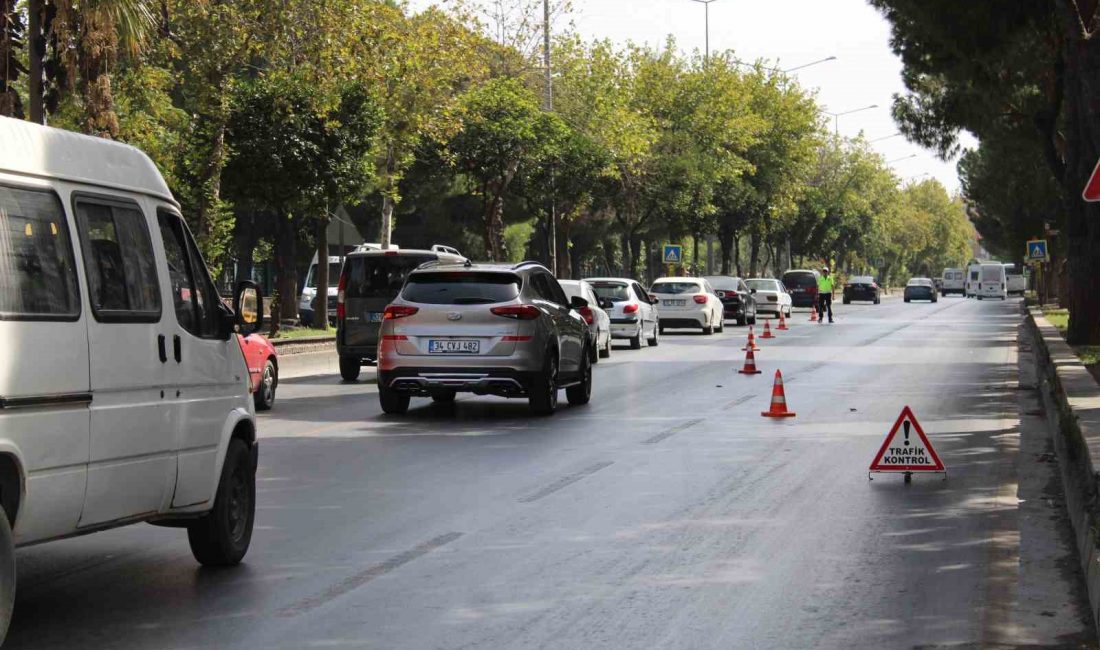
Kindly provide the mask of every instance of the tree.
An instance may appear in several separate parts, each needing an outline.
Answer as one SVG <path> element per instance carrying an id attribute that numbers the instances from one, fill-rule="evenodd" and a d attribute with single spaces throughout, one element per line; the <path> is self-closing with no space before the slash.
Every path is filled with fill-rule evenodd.
<path id="1" fill-rule="evenodd" d="M 565 127 L 561 120 L 542 111 L 534 94 L 515 80 L 497 78 L 466 94 L 461 103 L 462 127 L 448 146 L 457 167 L 474 181 L 475 191 L 482 201 L 485 252 L 490 260 L 505 260 L 503 236 L 503 215 L 505 194 L 518 173 L 524 168 L 545 157 L 557 141 L 564 138 Z"/>
<path id="2" fill-rule="evenodd" d="M 960 3 L 949 0 L 870 0 L 893 23 L 893 46 L 902 58 L 908 95 L 895 99 L 895 114 L 904 132 L 921 142 L 935 144 L 945 153 L 954 147 L 961 129 L 969 130 L 982 141 L 1010 137 L 1024 128 L 1035 129 L 1046 164 L 1060 185 L 1067 214 L 1065 231 L 1068 244 L 1070 321 L 1066 340 L 1079 344 L 1100 343 L 1100 299 L 1096 298 L 1100 273 L 1100 207 L 1082 203 L 1078 196 L 1100 153 L 1100 129 L 1091 110 L 1100 100 L 1100 85 L 1095 84 L 1095 71 L 1100 63 L 1100 18 L 1095 1 L 1019 2 L 1012 0 L 989 0 L 979 3 Z"/>
<path id="3" fill-rule="evenodd" d="M 276 222 L 276 281 L 281 299 L 281 317 L 293 319 L 296 315 L 295 249 L 300 229 L 312 218 L 326 214 L 328 208 L 361 195 L 372 178 L 369 156 L 381 119 L 376 104 L 361 84 L 346 85 L 333 100 L 317 95 L 315 87 L 299 78 L 277 75 L 260 78 L 241 87 L 234 101 L 227 134 L 234 153 L 224 171 L 226 194 L 240 207 L 271 215 Z M 325 300 L 324 287 L 319 280 L 318 299 Z M 327 249 L 317 268 L 327 267 Z M 328 312 L 322 301 L 316 311 L 324 315 Z"/>

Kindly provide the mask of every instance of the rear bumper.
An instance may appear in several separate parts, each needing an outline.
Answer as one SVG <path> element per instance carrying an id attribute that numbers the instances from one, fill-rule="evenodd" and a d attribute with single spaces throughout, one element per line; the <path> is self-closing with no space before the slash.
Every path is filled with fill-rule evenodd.
<path id="1" fill-rule="evenodd" d="M 663 328 L 697 328 L 703 326 L 705 318 L 702 314 L 697 317 L 690 316 L 673 318 L 665 317 L 661 318 L 661 324 Z"/>
<path id="2" fill-rule="evenodd" d="M 866 291 L 850 291 L 844 293 L 844 299 L 851 301 L 870 301 L 872 302 L 878 299 L 878 295 L 874 292 Z"/>
<path id="3" fill-rule="evenodd" d="M 610 325 L 610 333 L 612 338 L 619 339 L 629 339 L 641 334 L 641 321 L 637 319 L 632 319 L 612 318 Z"/>
<path id="4" fill-rule="evenodd" d="M 723 319 L 730 319 L 740 318 L 746 315 L 745 307 L 744 303 L 723 303 Z"/>
<path id="5" fill-rule="evenodd" d="M 510 368 L 459 368 L 447 369 L 424 367 L 420 368 L 404 368 L 378 372 L 379 384 L 401 393 L 416 396 L 429 396 L 433 394 L 453 391 L 472 393 L 478 395 L 494 395 L 504 397 L 519 397 L 527 395 L 535 373 L 525 372 Z"/>
<path id="6" fill-rule="evenodd" d="M 791 293 L 792 301 L 792 307 L 812 307 L 817 305 L 817 294 L 803 293 Z"/>

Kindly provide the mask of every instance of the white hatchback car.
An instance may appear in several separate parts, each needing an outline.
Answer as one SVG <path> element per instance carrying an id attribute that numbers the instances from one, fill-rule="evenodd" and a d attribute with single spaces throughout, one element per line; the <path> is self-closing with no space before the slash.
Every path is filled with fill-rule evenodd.
<path id="1" fill-rule="evenodd" d="M 755 295 L 757 312 L 769 313 L 778 318 L 780 313 L 784 314 L 788 319 L 791 315 L 792 305 L 792 299 L 790 294 L 778 279 L 770 278 L 754 278 L 745 280 L 746 285 Z"/>
<path id="2" fill-rule="evenodd" d="M 657 279 L 649 290 L 657 300 L 662 330 L 669 328 L 701 328 L 702 332 L 707 335 L 724 331 L 723 304 L 707 280 L 703 278 L 687 277 L 667 277 Z"/>
<path id="3" fill-rule="evenodd" d="M 659 345 L 660 326 L 658 312 L 650 295 L 634 280 L 622 278 L 586 278 L 599 298 L 612 303 L 606 310 L 610 318 L 612 339 L 629 339 L 631 349 L 640 349 L 642 340 L 646 340 L 651 347 Z"/>
<path id="4" fill-rule="evenodd" d="M 568 298 L 578 297 L 586 300 L 588 305 L 577 310 L 588 325 L 591 335 L 590 341 L 591 345 L 590 356 L 593 363 L 598 363 L 598 359 L 610 357 L 612 345 L 610 318 L 604 308 L 613 308 L 611 301 L 598 297 L 588 282 L 583 280 L 559 280 L 560 285 Z"/>
<path id="5" fill-rule="evenodd" d="M 78 535 L 142 521 L 186 529 L 193 554 L 204 565 L 238 564 L 249 547 L 253 526 L 258 445 L 249 373 L 234 330 L 245 334 L 256 327 L 261 295 L 252 283 L 240 284 L 234 306 L 248 309 L 247 323 L 222 303 L 175 200 L 151 160 L 131 146 L 0 117 L 0 545 L 0 643 L 7 628 L 15 592 L 15 547 Z"/>

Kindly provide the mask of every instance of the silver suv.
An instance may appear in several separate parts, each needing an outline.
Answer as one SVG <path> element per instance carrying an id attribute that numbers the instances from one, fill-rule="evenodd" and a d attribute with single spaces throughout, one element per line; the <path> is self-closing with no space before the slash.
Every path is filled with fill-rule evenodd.
<path id="1" fill-rule="evenodd" d="M 588 404 L 591 395 L 592 367 L 588 351 L 589 328 L 577 310 L 588 305 L 583 298 L 568 299 L 557 281 L 544 266 L 530 261 L 513 266 L 473 264 L 446 264 L 429 262 L 410 272 L 398 298 L 385 308 L 378 351 L 378 382 L 381 407 L 387 413 L 405 413 L 412 396 L 430 397 L 437 402 L 452 402 L 457 392 L 508 397 L 527 397 L 534 414 L 550 415 L 557 406 L 558 389 L 565 388 L 570 405 Z"/>

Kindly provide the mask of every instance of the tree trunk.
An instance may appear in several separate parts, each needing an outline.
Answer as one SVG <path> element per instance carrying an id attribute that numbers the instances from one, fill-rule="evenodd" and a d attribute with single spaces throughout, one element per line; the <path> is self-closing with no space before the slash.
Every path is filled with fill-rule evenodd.
<path id="1" fill-rule="evenodd" d="M 629 278 L 632 276 L 633 260 L 631 252 L 630 239 L 629 235 L 625 232 L 621 236 L 622 258 L 622 277 Z"/>
<path id="2" fill-rule="evenodd" d="M 720 274 L 725 275 L 730 275 L 732 268 L 732 253 L 734 238 L 732 230 L 724 229 L 719 232 L 719 237 L 718 237 L 721 256 L 721 267 Z"/>
<path id="3" fill-rule="evenodd" d="M 740 252 L 741 245 L 740 244 L 740 237 L 736 233 L 733 237 L 733 257 L 736 270 L 736 274 L 739 278 L 744 276 Z"/>
<path id="4" fill-rule="evenodd" d="M 631 272 L 627 277 L 631 278 L 635 278 L 639 277 L 637 265 L 639 260 L 641 249 L 641 237 L 637 235 L 632 235 L 629 241 L 632 261 Z"/>
<path id="5" fill-rule="evenodd" d="M 25 71 L 19 62 L 18 50 L 25 34 L 21 24 L 21 15 L 16 10 L 16 0 L 0 0 L 0 116 L 12 117 L 22 119 L 23 115 L 23 107 L 21 98 L 17 89 L 19 77 Z"/>
<path id="6" fill-rule="evenodd" d="M 1070 320 L 1066 338 L 1069 343 L 1077 345 L 1100 344 L 1100 263 L 1100 206 L 1083 202 L 1079 196 L 1093 169 L 1099 153 L 1100 129 L 1096 123 L 1094 109 L 1100 102 L 1100 80 L 1095 71 L 1100 68 L 1100 41 L 1097 37 L 1097 26 L 1092 15 L 1080 16 L 1074 8 L 1078 3 L 1056 3 L 1065 27 L 1064 51 L 1065 69 L 1064 100 L 1066 162 L 1063 186 L 1067 199 L 1066 239 L 1068 243 L 1069 301 Z"/>
<path id="7" fill-rule="evenodd" d="M 314 311 L 314 327 L 320 329 L 328 329 L 328 311 L 327 306 L 328 302 L 329 272 L 327 234 L 327 228 L 329 224 L 329 218 L 326 212 L 317 220 L 315 233 L 318 264 L 315 275 L 316 279 L 316 301 Z"/>
<path id="8" fill-rule="evenodd" d="M 43 78 L 43 60 L 45 55 L 46 43 L 42 28 L 43 0 L 28 0 L 28 30 L 26 40 L 28 51 L 29 73 L 29 81 L 28 85 L 29 121 L 38 124 L 45 124 Z"/>
<path id="9" fill-rule="evenodd" d="M 758 273 L 760 245 L 759 236 L 755 234 L 750 234 L 750 252 L 749 277 L 758 277 Z"/>
<path id="10" fill-rule="evenodd" d="M 700 275 L 700 254 L 699 236 L 697 232 L 692 235 L 693 240 L 692 261 L 692 271 L 691 275 L 698 276 Z"/>
<path id="11" fill-rule="evenodd" d="M 393 197 L 394 186 L 395 163 L 392 144 L 387 144 L 385 168 L 385 177 L 383 185 L 383 200 L 379 241 L 383 250 L 388 250 L 391 243 L 393 224 L 393 216 L 395 207 Z"/>
<path id="12" fill-rule="evenodd" d="M 286 215 L 279 215 L 277 224 L 275 248 L 275 263 L 276 289 L 279 295 L 280 307 L 279 315 L 281 319 L 296 321 L 298 317 L 297 307 L 298 299 L 295 264 L 296 256 L 296 230 L 293 218 Z"/>

